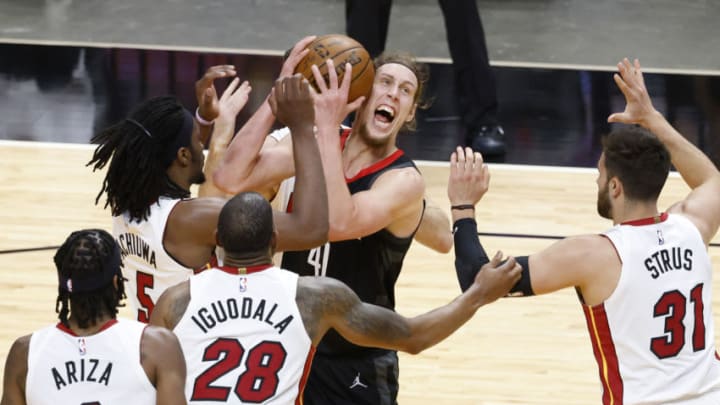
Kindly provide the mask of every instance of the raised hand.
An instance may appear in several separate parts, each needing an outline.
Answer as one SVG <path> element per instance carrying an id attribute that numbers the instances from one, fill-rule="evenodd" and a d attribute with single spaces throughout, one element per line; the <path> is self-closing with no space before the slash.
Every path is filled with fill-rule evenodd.
<path id="1" fill-rule="evenodd" d="M 357 109 L 364 101 L 366 97 L 360 97 L 351 103 L 348 103 L 348 97 L 352 74 L 352 64 L 346 63 L 344 70 L 342 81 L 340 82 L 332 59 L 328 59 L 326 63 L 328 75 L 327 82 L 315 64 L 311 68 L 320 93 L 315 93 L 316 125 L 320 128 L 338 128 L 341 123 L 349 113 Z"/>
<path id="2" fill-rule="evenodd" d="M 470 204 L 474 205 L 481 199 L 488 189 L 490 178 L 490 174 L 487 166 L 483 161 L 482 155 L 478 152 L 475 152 L 470 148 L 457 147 L 456 151 L 451 154 L 450 165 L 450 175 L 448 183 L 448 195 L 451 205 L 463 205 Z"/>
<path id="3" fill-rule="evenodd" d="M 608 122 L 617 122 L 629 124 L 638 124 L 646 126 L 648 120 L 655 115 L 659 114 L 653 106 L 649 95 L 647 91 L 639 61 L 635 59 L 633 65 L 626 57 L 617 64 L 619 73 L 614 74 L 613 78 L 616 84 L 623 94 L 626 100 L 626 107 L 623 113 L 612 113 L 608 118 Z"/>
<path id="4" fill-rule="evenodd" d="M 315 40 L 316 36 L 306 36 L 296 43 L 291 50 L 289 50 L 284 60 L 279 76 L 279 78 L 288 77 L 293 75 L 296 67 L 309 51 L 307 48 L 310 43 Z"/>
<path id="5" fill-rule="evenodd" d="M 241 85 L 239 78 L 235 78 L 227 87 L 218 101 L 217 104 L 218 115 L 215 121 L 215 125 L 210 140 L 210 144 L 209 149 L 220 150 L 225 150 L 231 142 L 235 130 L 236 120 L 238 114 L 246 104 L 251 90 L 249 83 L 245 80 Z"/>
<path id="6" fill-rule="evenodd" d="M 234 122 L 238 114 L 248 101 L 249 94 L 252 90 L 248 82 L 249 81 L 243 81 L 241 85 L 239 78 L 235 78 L 227 87 L 218 101 L 218 118 L 229 122 L 230 121 Z"/>
<path id="7" fill-rule="evenodd" d="M 274 114 L 280 122 L 287 126 L 295 133 L 293 130 L 303 126 L 312 128 L 315 116 L 312 93 L 311 92 L 309 82 L 303 78 L 299 73 L 290 77 L 286 77 L 277 79 L 271 93 L 269 100 L 270 105 Z M 306 131 L 312 135 L 312 131 Z"/>
<path id="8" fill-rule="evenodd" d="M 201 118 L 206 121 L 212 121 L 216 119 L 220 113 L 219 108 L 219 102 L 217 92 L 214 85 L 214 81 L 219 78 L 233 77 L 237 74 L 234 65 L 218 65 L 210 67 L 202 77 L 195 83 L 195 92 L 199 110 L 198 111 Z"/>
<path id="9" fill-rule="evenodd" d="M 507 295 L 512 287 L 520 280 L 522 269 L 521 265 L 517 263 L 514 257 L 510 257 L 502 264 L 503 253 L 499 250 L 490 261 L 490 262 L 482 266 L 475 278 L 474 284 L 470 288 L 476 288 L 481 305 L 489 303 Z"/>

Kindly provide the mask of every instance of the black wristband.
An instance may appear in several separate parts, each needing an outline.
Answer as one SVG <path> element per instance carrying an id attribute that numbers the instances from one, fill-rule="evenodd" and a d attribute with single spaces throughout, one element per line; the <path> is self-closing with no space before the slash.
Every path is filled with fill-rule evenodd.
<path id="1" fill-rule="evenodd" d="M 475 206 L 472 204 L 463 204 L 461 205 L 452 205 L 451 208 L 453 210 L 465 210 L 470 209 L 474 210 Z"/>

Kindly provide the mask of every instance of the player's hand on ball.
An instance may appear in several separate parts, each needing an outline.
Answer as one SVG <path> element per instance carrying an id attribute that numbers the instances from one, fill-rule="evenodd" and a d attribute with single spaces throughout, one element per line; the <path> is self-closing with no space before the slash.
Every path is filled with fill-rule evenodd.
<path id="1" fill-rule="evenodd" d="M 365 96 L 361 97 L 348 104 L 348 93 L 350 86 L 352 74 L 352 65 L 348 63 L 344 66 L 344 71 L 341 82 L 339 79 L 332 58 L 326 61 L 328 73 L 327 82 L 323 77 L 316 65 L 311 68 L 319 91 L 314 95 L 316 112 L 316 123 L 318 128 L 338 128 L 347 115 L 358 108 L 364 102 Z"/>
<path id="2" fill-rule="evenodd" d="M 309 83 L 301 75 L 297 74 L 290 77 L 279 78 L 275 83 L 268 101 L 274 114 L 280 122 L 287 126 L 292 130 L 304 126 L 313 126 L 315 115 L 312 95 Z"/>

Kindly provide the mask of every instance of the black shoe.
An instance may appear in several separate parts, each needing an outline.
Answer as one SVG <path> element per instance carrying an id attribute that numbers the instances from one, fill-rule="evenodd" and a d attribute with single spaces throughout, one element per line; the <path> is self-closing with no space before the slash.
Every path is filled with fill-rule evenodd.
<path id="1" fill-rule="evenodd" d="M 495 156 L 504 155 L 506 151 L 503 128 L 497 124 L 493 126 L 482 126 L 479 130 L 470 132 L 468 135 L 468 144 L 474 151 L 479 152 L 485 156 Z"/>

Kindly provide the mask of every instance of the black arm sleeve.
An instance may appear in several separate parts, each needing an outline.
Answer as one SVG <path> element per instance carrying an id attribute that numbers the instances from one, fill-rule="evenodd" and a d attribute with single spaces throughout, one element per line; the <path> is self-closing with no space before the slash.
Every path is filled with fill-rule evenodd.
<path id="1" fill-rule="evenodd" d="M 463 218 L 455 222 L 453 226 L 454 232 L 455 265 L 456 275 L 462 291 L 467 290 L 473 282 L 478 272 L 483 265 L 489 262 L 488 257 L 481 244 L 478 237 L 477 224 L 475 220 L 471 218 Z"/>
<path id="2" fill-rule="evenodd" d="M 482 266 L 490 261 L 483 247 L 478 238 L 477 225 L 475 220 L 471 218 L 463 218 L 454 223 L 454 233 L 455 263 L 456 275 L 462 291 L 464 292 L 471 286 Z M 522 268 L 522 274 L 521 278 L 518 282 L 510 291 L 509 296 L 530 296 L 534 295 L 531 284 L 529 269 L 529 263 L 528 256 L 520 256 L 515 258 Z"/>
<path id="3" fill-rule="evenodd" d="M 531 284 L 529 268 L 529 263 L 528 256 L 521 256 L 516 258 L 517 263 L 521 265 L 522 269 L 521 278 L 511 289 L 508 296 L 513 297 L 526 296 L 530 296 L 534 295 Z"/>

